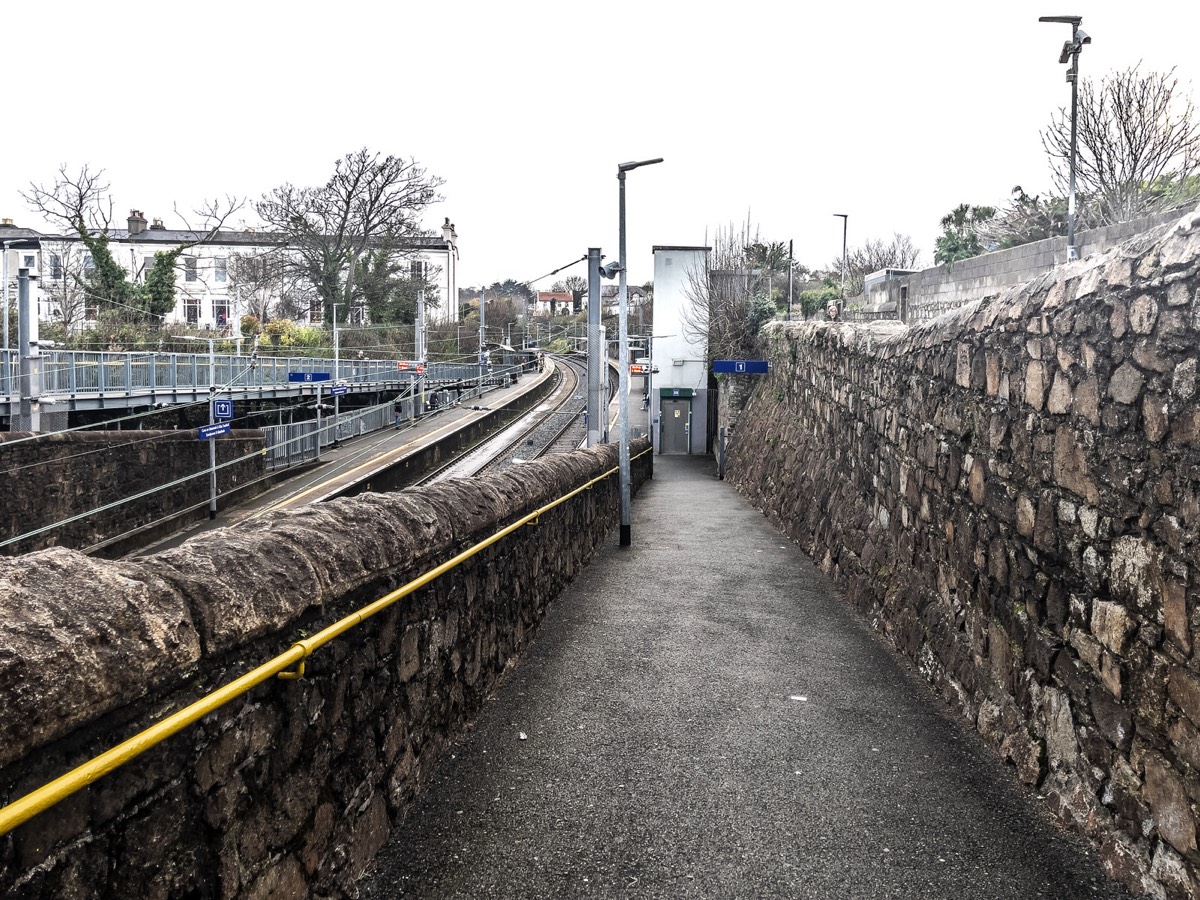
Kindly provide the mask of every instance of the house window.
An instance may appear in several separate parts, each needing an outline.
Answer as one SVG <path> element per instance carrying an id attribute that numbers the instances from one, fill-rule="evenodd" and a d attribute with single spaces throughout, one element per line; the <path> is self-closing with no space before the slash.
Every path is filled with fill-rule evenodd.
<path id="1" fill-rule="evenodd" d="M 214 258 L 214 275 L 215 281 L 223 283 L 227 281 L 227 259 L 222 257 Z"/>
<path id="2" fill-rule="evenodd" d="M 224 328 L 228 322 L 229 309 L 227 301 L 225 298 L 214 299 L 213 307 L 214 315 L 214 319 L 218 328 Z"/>
<path id="3" fill-rule="evenodd" d="M 415 260 L 411 262 L 410 269 L 410 276 L 412 280 L 422 281 L 425 280 L 425 261 L 421 260 Z"/>
<path id="4" fill-rule="evenodd" d="M 198 280 L 197 267 L 197 259 L 194 257 L 185 257 L 185 281 L 190 282 L 194 282 Z"/>
<path id="5" fill-rule="evenodd" d="M 61 256 L 57 253 L 51 253 L 49 257 L 51 278 L 55 280 L 61 280 L 64 276 Z"/>
<path id="6" fill-rule="evenodd" d="M 185 296 L 185 317 L 188 324 L 193 325 L 197 325 L 199 321 L 199 317 L 200 305 L 198 297 L 190 296 Z"/>
<path id="7" fill-rule="evenodd" d="M 22 266 L 27 269 L 32 269 L 36 268 L 36 255 L 32 254 L 26 254 L 22 256 L 23 261 Z"/>
<path id="8" fill-rule="evenodd" d="M 92 254 L 88 253 L 84 255 L 83 262 L 83 275 L 85 279 L 90 279 L 95 271 L 95 264 Z"/>

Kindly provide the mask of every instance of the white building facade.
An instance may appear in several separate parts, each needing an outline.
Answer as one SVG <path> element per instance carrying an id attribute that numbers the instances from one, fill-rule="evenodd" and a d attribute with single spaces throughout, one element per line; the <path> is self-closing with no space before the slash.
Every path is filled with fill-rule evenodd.
<path id="1" fill-rule="evenodd" d="M 152 267 L 156 252 L 173 250 L 190 243 L 176 262 L 176 305 L 163 322 L 216 330 L 236 328 L 241 316 L 275 308 L 288 289 L 282 276 L 276 286 L 270 280 L 238 281 L 238 271 L 254 268 L 245 264 L 257 258 L 277 263 L 289 249 L 279 236 L 253 229 L 220 231 L 202 243 L 193 243 L 203 235 L 195 232 L 167 229 L 159 218 L 148 223 L 140 211 L 131 211 L 126 228 L 108 231 L 110 253 L 133 282 L 143 281 Z M 36 279 L 30 282 L 31 297 L 43 322 L 62 321 L 65 306 L 71 307 L 69 317 L 77 328 L 96 318 L 96 304 L 89 299 L 76 274 L 86 278 L 95 263 L 78 236 L 47 234 L 14 226 L 10 220 L 0 221 L 0 263 L 7 263 L 7 306 L 16 305 L 16 280 L 23 269 Z M 437 291 L 438 306 L 428 306 L 429 323 L 454 323 L 458 318 L 456 273 L 458 257 L 457 237 L 453 226 L 447 218 L 439 237 L 418 238 L 404 252 L 411 260 L 413 275 L 423 274 Z M 323 312 L 319 306 L 308 305 L 285 316 L 299 322 L 322 321 Z"/>
<path id="2" fill-rule="evenodd" d="M 653 364 L 658 371 L 653 377 L 650 395 L 650 424 L 655 453 L 706 453 L 708 420 L 708 383 L 707 340 L 689 336 L 686 325 L 693 284 L 704 284 L 706 280 L 709 248 L 694 246 L 654 246 L 654 296 L 650 351 Z"/>

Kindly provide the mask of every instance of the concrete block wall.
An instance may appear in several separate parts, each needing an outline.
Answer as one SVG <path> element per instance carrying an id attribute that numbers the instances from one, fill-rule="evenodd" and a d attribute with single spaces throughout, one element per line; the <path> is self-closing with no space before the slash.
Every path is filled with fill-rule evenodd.
<path id="1" fill-rule="evenodd" d="M 1067 242 L 1065 237 L 1056 237 L 986 254 L 956 262 L 943 264 L 882 284 L 867 296 L 848 300 L 847 318 L 852 319 L 857 315 L 868 317 L 881 310 L 899 311 L 901 287 L 907 287 L 906 322 L 925 321 L 969 303 L 999 294 L 1005 288 L 1020 285 L 1067 262 Z M 1185 210 L 1173 210 L 1137 220 L 1078 232 L 1077 241 L 1081 258 L 1102 253 L 1133 236 L 1174 224 L 1185 214 Z"/>
<path id="2" fill-rule="evenodd" d="M 1160 237 L 1148 236 L 1064 267 L 925 325 L 773 324 L 765 331 L 773 367 L 746 405 L 730 448 L 725 476 L 814 557 L 873 626 L 885 634 L 994 747 L 1016 777 L 1043 796 L 1064 823 L 1093 839 L 1109 874 L 1149 897 L 1200 897 L 1200 657 L 1200 381 L 1200 214 Z"/>
<path id="3" fill-rule="evenodd" d="M 615 541 L 620 491 L 611 476 L 309 657 L 304 679 L 271 680 L 0 839 L 0 895 L 9 898 L 267 898 L 351 895 L 353 880 L 386 839 L 390 824 L 404 816 L 433 768 L 530 638 L 552 600 L 606 540 Z M 0 569 L 0 802 L 10 802 L 285 650 L 294 643 L 447 559 L 511 521 L 617 465 L 616 446 L 608 445 L 527 464 L 514 474 L 459 480 L 393 494 L 365 494 L 265 517 L 235 530 L 206 533 L 175 549 L 125 562 L 107 562 L 58 548 L 26 554 Z M 634 488 L 650 475 L 651 453 L 633 461 Z"/>

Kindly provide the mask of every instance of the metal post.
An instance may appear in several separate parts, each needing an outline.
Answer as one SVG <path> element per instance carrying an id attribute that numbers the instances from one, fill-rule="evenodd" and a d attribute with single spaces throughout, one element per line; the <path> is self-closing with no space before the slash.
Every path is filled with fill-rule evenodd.
<path id="1" fill-rule="evenodd" d="M 25 268 L 18 268 L 18 338 L 20 358 L 19 373 L 20 415 L 29 432 L 40 433 L 40 356 L 37 315 L 32 309 L 30 281 L 37 279 Z"/>
<path id="2" fill-rule="evenodd" d="M 627 171 L 638 167 L 663 162 L 662 157 L 651 160 L 618 164 L 619 196 L 619 331 L 618 335 L 619 345 L 618 365 L 619 369 L 619 469 L 620 491 L 620 546 L 631 546 L 631 490 L 628 395 L 629 391 L 628 304 L 626 234 L 625 175 Z"/>
<path id="3" fill-rule="evenodd" d="M 618 365 L 619 375 L 619 436 L 620 546 L 631 546 L 631 503 L 628 394 L 629 390 L 629 365 L 627 305 L 625 172 L 620 167 L 618 171 L 619 187 L 619 331 Z"/>
<path id="4" fill-rule="evenodd" d="M 417 391 L 420 398 L 421 413 L 425 411 L 425 377 L 423 373 L 426 363 L 426 349 L 425 320 L 426 316 L 425 293 L 423 289 L 418 291 L 417 300 L 415 341 L 416 361 L 418 366 L 417 375 Z"/>
<path id="5" fill-rule="evenodd" d="M 321 452 L 321 427 L 322 423 L 321 408 L 321 382 L 316 382 L 316 439 L 315 458 L 319 463 Z"/>
<path id="6" fill-rule="evenodd" d="M 1067 238 L 1068 260 L 1078 260 L 1078 249 L 1075 242 L 1076 211 L 1077 103 L 1078 63 L 1083 44 L 1092 42 L 1090 36 L 1080 28 L 1082 16 L 1041 16 L 1038 21 L 1070 24 L 1072 28 L 1072 39 L 1064 45 L 1059 60 L 1060 64 L 1070 63 L 1066 78 L 1071 85 L 1070 155 L 1069 164 L 1068 218 L 1068 231 Z"/>
<path id="7" fill-rule="evenodd" d="M 847 270 L 847 244 L 848 214 L 833 214 L 837 217 L 843 218 L 843 252 L 842 259 L 841 274 L 839 313 L 845 302 L 845 285 Z"/>
<path id="8" fill-rule="evenodd" d="M 588 392 L 587 399 L 587 446 L 591 447 L 602 443 L 603 395 L 601 357 L 603 350 L 600 334 L 600 274 L 601 252 L 599 248 L 588 248 L 588 302 L 587 363 Z"/>
<path id="9" fill-rule="evenodd" d="M 209 519 L 215 519 L 217 512 L 217 481 L 216 458 L 216 435 L 211 435 L 208 441 L 209 445 L 210 476 L 209 481 L 210 494 L 209 503 Z M 209 338 L 209 381 L 210 385 L 209 394 L 209 426 L 215 425 L 214 407 L 217 391 L 215 375 L 215 339 Z"/>
<path id="10" fill-rule="evenodd" d="M 788 260 L 789 264 L 788 271 L 788 319 L 791 320 L 793 315 L 793 242 L 790 238 L 789 243 L 789 255 Z"/>
<path id="11" fill-rule="evenodd" d="M 1078 250 L 1075 240 L 1076 212 L 1076 181 L 1077 131 L 1076 127 L 1077 111 L 1077 90 L 1079 53 L 1077 49 L 1073 55 L 1072 64 L 1068 74 L 1068 79 L 1071 83 L 1070 157 L 1069 168 L 1068 229 L 1068 260 L 1078 260 Z M 1072 42 L 1078 47 L 1077 38 L 1078 24 L 1072 24 Z"/>
<path id="12" fill-rule="evenodd" d="M 340 382 L 340 351 L 337 310 L 339 304 L 333 302 L 333 339 L 334 361 L 333 384 Z M 334 439 L 332 443 L 336 446 L 339 438 L 340 424 L 340 395 L 335 394 L 333 398 L 334 404 Z"/>
<path id="13" fill-rule="evenodd" d="M 479 377 L 479 383 L 480 395 L 482 395 L 484 382 L 486 371 L 486 344 L 485 321 L 486 299 L 485 290 L 481 288 L 481 294 L 479 302 L 479 352 L 478 356 L 480 376 Z"/>
<path id="14" fill-rule="evenodd" d="M 0 246 L 0 254 L 2 254 L 2 261 L 0 265 L 2 269 L 3 287 L 3 349 L 6 351 L 10 349 L 10 328 L 9 317 L 10 305 L 9 254 L 9 242 L 3 242 Z M 5 393 L 8 393 L 7 384 L 10 373 L 5 370 Z"/>

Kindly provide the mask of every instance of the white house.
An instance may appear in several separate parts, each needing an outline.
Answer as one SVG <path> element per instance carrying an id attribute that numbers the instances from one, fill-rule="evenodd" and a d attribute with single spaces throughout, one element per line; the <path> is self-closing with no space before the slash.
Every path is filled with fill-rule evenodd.
<path id="1" fill-rule="evenodd" d="M 219 231 L 211 240 L 187 248 L 176 266 L 176 305 L 164 321 L 220 329 L 256 308 L 277 302 L 286 290 L 282 278 L 278 285 L 260 278 L 252 282 L 236 280 L 237 264 L 257 257 L 268 261 L 288 252 L 286 242 L 278 235 L 252 229 Z M 0 251 L 8 262 L 10 304 L 15 304 L 15 280 L 21 268 L 38 277 L 31 290 L 41 320 L 61 320 L 63 303 L 81 303 L 81 320 L 95 319 L 96 310 L 83 292 L 73 295 L 78 283 L 71 273 L 78 272 L 85 277 L 93 265 L 91 256 L 76 235 L 54 235 L 16 227 L 10 219 L 0 220 Z M 140 210 L 131 211 L 126 229 L 111 229 L 107 235 L 114 260 L 136 281 L 144 279 L 151 268 L 157 251 L 173 249 L 201 238 L 200 232 L 167 229 L 160 218 L 147 222 Z M 457 320 L 457 237 L 453 224 L 447 218 L 438 237 L 417 238 L 410 249 L 416 253 L 413 262 L 438 289 L 439 306 L 430 308 L 430 323 L 450 323 Z M 298 321 L 320 320 L 323 311 L 306 307 L 293 313 Z"/>

